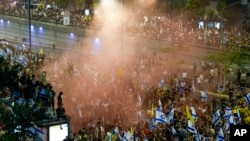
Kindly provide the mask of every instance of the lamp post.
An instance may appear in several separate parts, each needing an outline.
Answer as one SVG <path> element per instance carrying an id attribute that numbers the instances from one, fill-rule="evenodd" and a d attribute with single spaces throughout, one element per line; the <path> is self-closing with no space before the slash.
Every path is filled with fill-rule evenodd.
<path id="1" fill-rule="evenodd" d="M 29 33 L 29 45 L 30 51 L 32 51 L 31 42 L 31 0 L 28 0 L 28 19 Z"/>

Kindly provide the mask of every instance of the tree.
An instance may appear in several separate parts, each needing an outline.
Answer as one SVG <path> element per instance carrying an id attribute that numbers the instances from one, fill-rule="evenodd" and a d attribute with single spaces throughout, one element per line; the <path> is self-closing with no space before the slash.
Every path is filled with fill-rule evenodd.
<path id="1" fill-rule="evenodd" d="M 205 8 L 204 8 L 205 6 L 204 1 L 200 0 L 187 0 L 186 7 L 187 12 L 190 17 L 196 19 L 198 19 L 204 16 L 205 12 Z"/>
<path id="2" fill-rule="evenodd" d="M 1 141 L 21 141 L 26 139 L 27 138 L 34 138 L 38 135 L 34 134 L 31 130 L 28 130 L 33 127 L 35 125 L 39 127 L 44 119 L 46 119 L 45 114 L 39 110 L 36 111 L 31 107 L 27 104 L 14 104 L 16 105 L 9 109 L 6 109 L 6 106 L 1 105 L 0 108 L 0 119 L 3 124 L 3 127 L 4 133 L 1 137 Z"/>

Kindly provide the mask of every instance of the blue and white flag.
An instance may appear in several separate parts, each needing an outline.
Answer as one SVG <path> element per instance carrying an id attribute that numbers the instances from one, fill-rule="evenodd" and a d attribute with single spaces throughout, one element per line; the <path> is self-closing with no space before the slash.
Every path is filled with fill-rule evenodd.
<path id="1" fill-rule="evenodd" d="M 226 107 L 225 110 L 224 118 L 228 119 L 228 121 L 232 113 L 232 109 L 230 107 Z"/>
<path id="2" fill-rule="evenodd" d="M 234 114 L 232 113 L 229 118 L 229 124 L 231 125 L 235 125 L 236 124 L 234 120 Z"/>
<path id="3" fill-rule="evenodd" d="M 171 123 L 174 122 L 174 107 L 172 106 L 167 116 L 167 121 Z"/>
<path id="4" fill-rule="evenodd" d="M 195 134 L 197 133 L 197 131 L 194 125 L 195 124 L 191 124 L 193 123 L 189 120 L 188 121 L 188 131 Z"/>
<path id="5" fill-rule="evenodd" d="M 250 105 L 250 93 L 249 93 L 243 98 L 245 98 L 249 105 Z"/>
<path id="6" fill-rule="evenodd" d="M 112 135 L 120 133 L 119 132 L 118 126 L 117 125 L 112 132 Z"/>
<path id="7" fill-rule="evenodd" d="M 29 60 L 28 60 L 24 55 L 20 54 L 17 61 L 24 67 L 27 67 L 28 63 Z"/>
<path id="8" fill-rule="evenodd" d="M 122 141 L 130 141 L 133 136 L 130 131 L 126 131 L 128 132 L 124 131 L 122 137 Z"/>
<path id="9" fill-rule="evenodd" d="M 195 140 L 196 141 L 202 141 L 202 135 L 201 134 L 197 132 L 194 136 Z"/>
<path id="10" fill-rule="evenodd" d="M 208 101 L 207 100 L 207 92 L 205 91 L 200 91 L 201 95 L 201 98 L 202 102 Z"/>
<path id="11" fill-rule="evenodd" d="M 191 111 L 191 116 L 193 117 L 194 121 L 197 121 L 198 117 L 196 113 L 195 108 L 192 106 L 190 107 Z"/>
<path id="12" fill-rule="evenodd" d="M 165 115 L 162 111 L 163 110 L 157 109 L 156 110 L 156 114 L 155 112 L 156 116 L 156 122 L 159 123 L 157 122 L 165 124 L 167 123 L 167 119 Z"/>
<path id="13" fill-rule="evenodd" d="M 165 82 L 163 78 L 159 81 L 159 82 L 158 86 L 161 87 L 163 87 L 165 84 Z"/>
<path id="14" fill-rule="evenodd" d="M 214 114 L 213 116 L 212 123 L 213 125 L 217 125 L 220 121 L 221 117 L 220 115 L 220 111 L 221 110 L 217 109 Z"/>
<path id="15" fill-rule="evenodd" d="M 224 132 L 223 134 L 223 130 L 220 126 L 220 128 L 217 134 L 216 141 L 225 141 Z"/>
<path id="16" fill-rule="evenodd" d="M 37 137 L 42 140 L 46 139 L 45 138 L 45 135 L 42 129 L 37 128 L 39 127 L 34 126 L 27 129 L 28 130 Z"/>
<path id="17" fill-rule="evenodd" d="M 149 123 L 150 130 L 151 132 L 156 130 L 157 128 L 154 118 L 150 118 Z"/>

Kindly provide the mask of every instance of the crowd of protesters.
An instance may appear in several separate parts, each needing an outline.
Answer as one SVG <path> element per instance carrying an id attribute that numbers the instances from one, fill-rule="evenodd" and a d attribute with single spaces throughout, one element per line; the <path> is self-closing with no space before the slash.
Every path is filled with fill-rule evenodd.
<path id="1" fill-rule="evenodd" d="M 15 57 L 19 54 L 26 56 L 29 62 L 27 66 L 21 61 L 14 61 L 14 64 L 19 62 L 23 69 L 20 69 L 20 74 L 9 78 L 9 88 L 11 93 L 11 97 L 18 103 L 23 101 L 30 102 L 46 107 L 46 113 L 49 116 L 55 116 L 56 110 L 58 120 L 64 117 L 65 110 L 62 106 L 62 92 L 58 93 L 58 109 L 55 110 L 54 104 L 55 90 L 64 90 L 67 92 L 74 92 L 75 88 L 79 95 L 71 95 L 65 96 L 68 102 L 74 97 L 78 99 L 83 96 L 81 92 L 84 92 L 85 97 L 91 97 L 74 104 L 84 113 L 80 115 L 83 123 L 81 123 L 82 129 L 77 133 L 75 130 L 69 138 L 77 138 L 77 140 L 89 140 L 93 139 L 98 140 L 118 140 L 125 137 L 136 138 L 140 138 L 140 140 L 173 140 L 178 138 L 180 140 L 197 140 L 197 134 L 204 140 L 215 140 L 219 127 L 223 126 L 225 138 L 228 140 L 227 124 L 229 119 L 223 116 L 226 112 L 225 108 L 232 108 L 234 120 L 233 124 L 249 124 L 248 103 L 244 98 L 248 92 L 243 82 L 247 81 L 241 77 L 241 72 L 238 70 L 238 75 L 236 80 L 226 80 L 225 76 L 226 70 L 217 65 L 207 62 L 195 62 L 191 70 L 182 68 L 180 64 L 168 57 L 164 58 L 156 53 L 149 53 L 142 50 L 143 54 L 137 54 L 134 58 L 130 58 L 133 63 L 127 62 L 121 67 L 115 64 L 112 69 L 108 68 L 103 69 L 98 62 L 80 62 L 70 60 L 71 56 L 64 56 L 51 62 L 42 61 L 43 57 L 37 60 L 34 54 L 20 50 L 18 52 L 15 47 L 10 45 L 2 45 L 1 48 L 5 54 L 3 57 L 8 61 L 10 66 L 13 65 L 11 59 L 17 60 L 23 58 Z M 171 107 L 174 108 L 174 116 L 167 123 L 159 122 L 153 127 L 149 119 L 155 119 L 155 109 L 161 108 L 164 114 L 168 117 Z M 187 115 L 186 106 L 195 108 L 198 119 L 194 122 L 197 132 L 189 132 L 187 122 L 188 117 Z M 227 93 L 230 97 L 230 101 L 226 100 L 211 99 L 210 95 L 203 96 L 200 91 L 214 91 L 216 88 L 219 93 Z M 36 76 L 36 70 L 30 72 L 29 67 L 36 64 L 44 67 L 42 73 Z M 216 124 L 212 124 L 214 112 L 219 108 L 222 120 Z M 240 116 L 242 120 L 239 119 L 234 107 L 241 108 Z M 75 82 L 81 87 L 72 87 L 69 77 Z M 122 98 L 126 98 L 126 100 L 116 102 Z M 73 88 L 69 91 L 62 88 Z M 209 84 L 214 84 L 211 88 Z M 48 78 L 51 83 L 48 83 Z"/>

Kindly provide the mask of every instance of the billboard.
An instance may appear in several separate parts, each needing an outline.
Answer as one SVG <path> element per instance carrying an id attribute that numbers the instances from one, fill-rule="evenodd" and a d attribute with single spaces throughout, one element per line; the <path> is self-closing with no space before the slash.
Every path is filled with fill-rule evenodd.
<path id="1" fill-rule="evenodd" d="M 67 123 L 65 123 L 61 125 L 57 125 L 49 126 L 49 141 L 63 141 L 68 135 L 69 137 L 69 128 Z"/>

